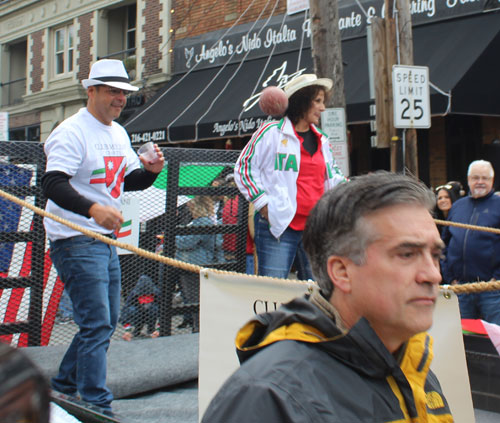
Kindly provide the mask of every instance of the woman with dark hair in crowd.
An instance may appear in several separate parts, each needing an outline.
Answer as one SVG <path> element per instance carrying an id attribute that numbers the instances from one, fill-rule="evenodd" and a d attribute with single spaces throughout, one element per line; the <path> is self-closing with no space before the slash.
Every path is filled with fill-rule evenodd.
<path id="1" fill-rule="evenodd" d="M 435 188 L 436 200 L 436 205 L 434 215 L 435 218 L 441 220 L 446 220 L 454 202 L 461 198 L 464 194 L 463 186 L 460 182 L 456 181 L 451 181 L 443 185 L 439 186 Z M 437 224 L 437 227 L 442 237 L 444 231 L 445 226 Z M 443 281 L 440 283 L 449 283 L 443 277 Z M 442 267 L 442 260 L 441 262 L 441 269 Z"/>
<path id="2" fill-rule="evenodd" d="M 441 220 L 446 220 L 453 203 L 460 198 L 460 190 L 455 186 L 451 183 L 446 184 L 435 188 L 436 199 L 435 218 Z M 441 234 L 444 227 L 441 225 L 437 225 Z"/>

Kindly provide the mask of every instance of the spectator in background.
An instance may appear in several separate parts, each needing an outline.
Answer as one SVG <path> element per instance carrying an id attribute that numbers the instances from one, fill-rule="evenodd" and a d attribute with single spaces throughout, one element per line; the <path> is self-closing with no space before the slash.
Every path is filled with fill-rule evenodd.
<path id="1" fill-rule="evenodd" d="M 56 315 L 56 323 L 63 324 L 69 323 L 73 321 L 73 308 L 71 300 L 68 294 L 66 289 L 63 289 L 60 300 L 58 308 Z"/>
<path id="2" fill-rule="evenodd" d="M 436 200 L 436 206 L 434 212 L 434 218 L 441 220 L 446 220 L 451 209 L 453 203 L 459 198 L 460 194 L 460 188 L 457 181 L 452 184 L 451 182 L 444 185 L 435 188 Z M 441 235 L 442 235 L 446 226 L 444 225 L 437 224 L 437 227 Z M 443 257 L 440 262 L 440 269 L 443 269 Z M 443 278 L 442 283 L 445 284 L 447 283 L 444 277 Z"/>
<path id="3" fill-rule="evenodd" d="M 215 233 L 206 233 L 187 235 L 180 235 L 176 236 L 176 253 L 175 258 L 188 263 L 199 265 L 211 265 L 217 262 L 217 251 L 222 245 L 222 236 L 219 235 Z M 187 203 L 192 216 L 192 221 L 186 226 L 210 226 L 215 225 L 212 217 L 214 208 L 213 201 L 210 196 L 197 196 Z M 199 274 L 181 270 L 180 275 L 181 292 L 184 299 L 188 304 L 199 304 Z M 184 317 L 184 322 L 181 323 L 181 328 L 192 324 L 194 333 L 199 331 L 199 317 L 197 312 L 194 316 L 190 313 L 186 313 Z"/>
<path id="4" fill-rule="evenodd" d="M 445 185 L 450 185 L 455 194 L 455 197 L 458 199 L 462 197 L 466 194 L 462 184 L 458 181 L 450 181 Z"/>
<path id="5" fill-rule="evenodd" d="M 312 278 L 311 268 L 302 245 L 302 234 L 309 212 L 325 191 L 346 180 L 334 160 L 327 137 L 318 127 L 328 93 L 332 89 L 333 81 L 327 78 L 318 78 L 313 74 L 303 74 L 293 79 L 285 85 L 284 90 L 288 98 L 288 107 L 282 120 L 265 123 L 254 133 L 250 141 L 240 154 L 234 169 L 235 179 L 239 189 L 248 201 L 252 202 L 258 213 L 255 214 L 255 242 L 257 250 L 259 275 L 264 275 L 281 278 L 287 278 L 297 255 L 299 277 L 306 280 Z"/>
<path id="6" fill-rule="evenodd" d="M 254 251 L 254 208 L 252 203 L 249 203 L 248 216 L 248 224 L 247 228 L 245 252 L 246 260 L 245 270 L 247 274 L 255 274 Z M 227 199 L 223 208 L 222 223 L 228 225 L 232 225 L 237 224 L 238 220 L 239 203 L 240 199 L 238 195 L 236 195 Z M 225 261 L 236 260 L 237 238 L 237 233 L 230 233 L 224 234 L 223 248 L 225 255 Z M 236 186 L 233 175 L 228 175 L 226 178 L 226 186 Z"/>
<path id="7" fill-rule="evenodd" d="M 452 205 L 458 198 L 456 191 L 450 183 L 445 185 L 439 186 L 435 189 L 436 197 L 435 218 L 441 220 L 446 220 L 451 209 Z M 442 235 L 444 226 L 438 224 L 438 229 Z"/>
<path id="8" fill-rule="evenodd" d="M 235 195 L 231 197 L 227 197 L 222 210 L 222 223 L 226 225 L 237 225 L 238 217 L 239 196 Z M 223 235 L 223 243 L 222 247 L 224 252 L 224 257 L 226 261 L 232 261 L 236 260 L 237 234 L 233 232 L 231 233 L 227 233 Z M 234 175 L 227 175 L 225 184 L 226 186 L 235 187 L 234 179 Z"/>
<path id="9" fill-rule="evenodd" d="M 192 198 L 188 196 L 182 195 L 177 197 L 176 220 L 176 225 L 184 226 L 188 224 L 192 219 L 192 217 L 187 204 Z"/>
<path id="10" fill-rule="evenodd" d="M 258 274 L 258 261 L 256 252 L 254 239 L 255 237 L 254 218 L 255 212 L 253 203 L 249 203 L 248 214 L 247 236 L 246 249 L 246 274 Z"/>
<path id="11" fill-rule="evenodd" d="M 211 197 L 213 201 L 213 215 L 214 223 L 218 224 L 222 222 L 222 216 L 225 199 L 224 195 L 215 195 Z M 217 178 L 212 181 L 211 186 L 214 187 L 220 187 L 225 186 L 226 182 L 225 178 Z"/>
<path id="12" fill-rule="evenodd" d="M 148 275 L 141 275 L 137 283 L 128 296 L 121 312 L 120 321 L 125 329 L 125 334 L 121 337 L 128 342 L 134 337 L 139 337 L 144 326 L 146 326 L 149 337 L 158 337 L 157 324 L 159 316 L 159 306 L 160 290 Z"/>
<path id="13" fill-rule="evenodd" d="M 443 231 L 442 237 L 447 246 L 445 258 L 442 262 L 443 277 L 447 283 L 456 284 L 463 284 L 472 282 L 496 280 L 500 279 L 500 235 L 487 232 L 450 226 L 446 226 Z M 490 162 L 482 160 L 476 160 L 469 165 L 468 172 L 469 195 L 460 199 L 453 204 L 448 216 L 448 221 L 494 228 L 500 228 L 500 197 L 493 194 L 494 171 Z M 484 292 L 458 295 L 461 317 L 468 319 L 482 319 L 500 325 L 500 291 L 486 291 Z"/>
<path id="14" fill-rule="evenodd" d="M 225 203 L 227 199 L 224 195 L 215 195 L 211 197 L 213 204 L 213 208 L 212 219 L 214 223 L 218 225 L 223 223 L 222 221 L 222 217 Z M 215 253 L 215 263 L 224 263 L 226 260 L 224 250 L 220 241 L 217 245 Z M 216 187 L 224 187 L 227 183 L 227 178 L 219 177 L 212 181 L 211 186 Z M 222 238 L 221 234 L 218 238 Z"/>

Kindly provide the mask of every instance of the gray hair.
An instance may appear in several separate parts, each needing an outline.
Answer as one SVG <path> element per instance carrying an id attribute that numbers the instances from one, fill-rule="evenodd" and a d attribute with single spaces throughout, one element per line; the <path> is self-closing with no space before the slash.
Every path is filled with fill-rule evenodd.
<path id="1" fill-rule="evenodd" d="M 353 178 L 350 182 L 344 183 L 325 193 L 310 213 L 303 235 L 303 244 L 310 261 L 314 277 L 319 286 L 324 297 L 329 299 L 333 291 L 333 285 L 328 275 L 327 268 L 327 261 L 329 257 L 334 255 L 348 258 L 358 265 L 362 265 L 364 261 L 366 248 L 376 239 L 377 235 L 367 224 L 365 217 L 383 208 L 403 204 L 412 204 L 421 205 L 431 212 L 435 206 L 435 196 L 432 191 L 414 177 L 382 171 Z"/>
<path id="2" fill-rule="evenodd" d="M 473 167 L 477 165 L 485 165 L 489 167 L 491 171 L 490 173 L 490 177 L 494 177 L 494 170 L 492 165 L 491 162 L 483 160 L 476 160 L 470 163 L 468 168 L 467 175 L 468 176 L 471 174 L 472 168 Z"/>

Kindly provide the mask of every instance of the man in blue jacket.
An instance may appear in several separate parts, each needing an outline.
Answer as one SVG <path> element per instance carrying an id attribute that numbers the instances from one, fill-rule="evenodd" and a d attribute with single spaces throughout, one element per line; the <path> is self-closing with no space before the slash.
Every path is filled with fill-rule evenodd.
<path id="1" fill-rule="evenodd" d="M 453 227 L 446 227 L 443 233 L 443 239 L 448 246 L 442 268 L 444 280 L 452 284 L 496 280 L 500 279 L 500 235 L 487 232 Z M 455 202 L 450 211 L 448 219 L 453 222 L 496 228 L 500 228 L 500 196 L 493 194 L 494 171 L 490 162 L 482 160 L 476 160 L 469 165 L 468 174 L 469 195 Z M 480 293 L 459 295 L 459 301 L 461 317 L 472 319 L 480 318 L 492 323 L 500 324 L 500 291 L 490 291 Z"/>

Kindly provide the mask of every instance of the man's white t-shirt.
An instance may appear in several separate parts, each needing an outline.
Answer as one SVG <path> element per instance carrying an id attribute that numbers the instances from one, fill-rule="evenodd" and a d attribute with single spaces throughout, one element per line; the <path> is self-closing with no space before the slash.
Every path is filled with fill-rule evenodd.
<path id="1" fill-rule="evenodd" d="M 105 206 L 111 206 L 119 210 L 121 209 L 121 196 L 123 192 L 124 177 L 134 170 L 140 167 L 140 160 L 131 147 L 129 136 L 123 127 L 114 121 L 110 126 L 103 124 L 90 114 L 86 108 L 82 108 L 74 115 L 65 120 L 52 132 L 45 143 L 44 149 L 47 157 L 46 172 L 53 171 L 61 171 L 71 176 L 70 183 L 75 190 L 88 199 Z M 46 210 L 83 227 L 99 233 L 109 233 L 109 230 L 97 224 L 93 218 L 88 218 L 59 207 L 53 201 L 48 200 Z M 44 224 L 47 235 L 51 241 L 83 234 L 49 218 L 44 218 Z"/>

